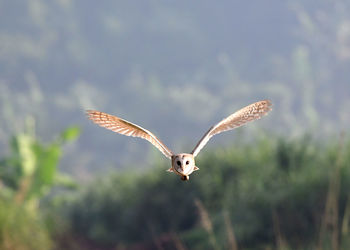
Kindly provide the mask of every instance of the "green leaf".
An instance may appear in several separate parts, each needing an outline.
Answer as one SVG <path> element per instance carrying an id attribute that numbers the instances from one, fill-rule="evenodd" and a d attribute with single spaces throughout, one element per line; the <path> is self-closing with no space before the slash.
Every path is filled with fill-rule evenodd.
<path id="1" fill-rule="evenodd" d="M 81 133 L 81 129 L 77 126 L 73 126 L 66 129 L 61 133 L 61 139 L 63 142 L 72 141 L 76 139 L 80 134 Z"/>
<path id="2" fill-rule="evenodd" d="M 56 170 L 61 153 L 61 149 L 59 145 L 55 143 L 45 148 L 37 143 L 35 146 L 35 152 L 38 159 L 38 164 L 37 169 L 33 176 L 32 185 L 30 193 L 31 198 L 38 197 L 38 198 L 47 193 L 54 184 L 54 179 L 56 174 Z"/>
<path id="3" fill-rule="evenodd" d="M 19 155 L 20 157 L 22 170 L 24 175 L 27 176 L 31 175 L 34 173 L 36 166 L 36 161 L 37 159 L 34 152 L 33 151 L 33 147 L 32 147 L 34 139 L 34 138 L 29 135 L 25 134 L 19 134 L 15 139 L 17 142 Z"/>

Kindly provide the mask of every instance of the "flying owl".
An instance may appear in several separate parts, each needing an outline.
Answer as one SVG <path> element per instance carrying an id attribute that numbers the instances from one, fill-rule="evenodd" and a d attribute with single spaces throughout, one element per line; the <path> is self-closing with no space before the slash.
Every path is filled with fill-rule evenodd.
<path id="1" fill-rule="evenodd" d="M 200 169 L 195 164 L 195 158 L 201 150 L 207 143 L 211 137 L 222 132 L 234 129 L 247 123 L 258 119 L 267 114 L 271 109 L 271 102 L 268 100 L 263 100 L 247 106 L 241 109 L 222 120 L 208 130 L 194 148 L 191 153 L 185 153 L 175 154 L 151 132 L 137 125 L 118 117 L 94 110 L 87 110 L 87 115 L 89 119 L 100 126 L 123 135 L 142 138 L 150 142 L 168 158 L 171 159 L 171 167 L 167 171 L 172 172 L 180 176 L 183 181 L 189 180 L 189 175 L 193 172 Z"/>

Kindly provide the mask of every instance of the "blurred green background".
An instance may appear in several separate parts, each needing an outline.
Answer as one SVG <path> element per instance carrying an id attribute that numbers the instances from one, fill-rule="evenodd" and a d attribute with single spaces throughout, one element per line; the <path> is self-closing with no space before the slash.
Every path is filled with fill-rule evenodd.
<path id="1" fill-rule="evenodd" d="M 0 250 L 59 249 L 182 249 L 350 249 L 350 185 L 350 111 L 350 2 L 345 0 L 233 1 L 175 1 L 165 0 L 123 1 L 43 0 L 13 1 L 0 0 Z M 192 174 L 190 182 L 183 182 L 177 177 L 164 171 L 171 165 L 159 152 L 146 141 L 119 136 L 96 126 L 87 120 L 84 113 L 86 109 L 95 109 L 114 114 L 138 124 L 153 132 L 176 153 L 189 152 L 209 127 L 241 107 L 262 99 L 270 99 L 274 105 L 272 113 L 257 122 L 213 138 L 197 157 L 197 164 L 201 170 Z"/>

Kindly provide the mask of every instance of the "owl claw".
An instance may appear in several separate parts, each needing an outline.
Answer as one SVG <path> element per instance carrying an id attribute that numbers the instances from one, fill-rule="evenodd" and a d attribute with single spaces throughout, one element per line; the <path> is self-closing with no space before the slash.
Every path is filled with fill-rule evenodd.
<path id="1" fill-rule="evenodd" d="M 189 180 L 189 176 L 187 175 L 183 175 L 185 176 L 181 176 L 181 180 L 186 181 L 187 181 Z"/>

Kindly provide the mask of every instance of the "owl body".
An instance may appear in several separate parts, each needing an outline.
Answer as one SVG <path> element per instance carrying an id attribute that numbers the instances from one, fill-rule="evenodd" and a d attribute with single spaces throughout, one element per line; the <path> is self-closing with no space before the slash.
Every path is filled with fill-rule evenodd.
<path id="1" fill-rule="evenodd" d="M 168 169 L 168 172 L 172 172 L 180 176 L 183 181 L 189 180 L 189 175 L 199 169 L 195 164 L 195 158 L 203 147 L 207 144 L 211 137 L 222 132 L 234 129 L 247 123 L 258 119 L 267 114 L 271 109 L 271 102 L 267 100 L 263 100 L 247 106 L 241 109 L 222 120 L 208 130 L 197 144 L 191 153 L 185 153 L 175 154 L 151 132 L 133 123 L 112 115 L 98 111 L 90 110 L 87 111 L 88 118 L 100 126 L 121 134 L 128 136 L 137 137 L 147 140 L 151 143 L 168 158 L 171 159 L 171 168 Z"/>

